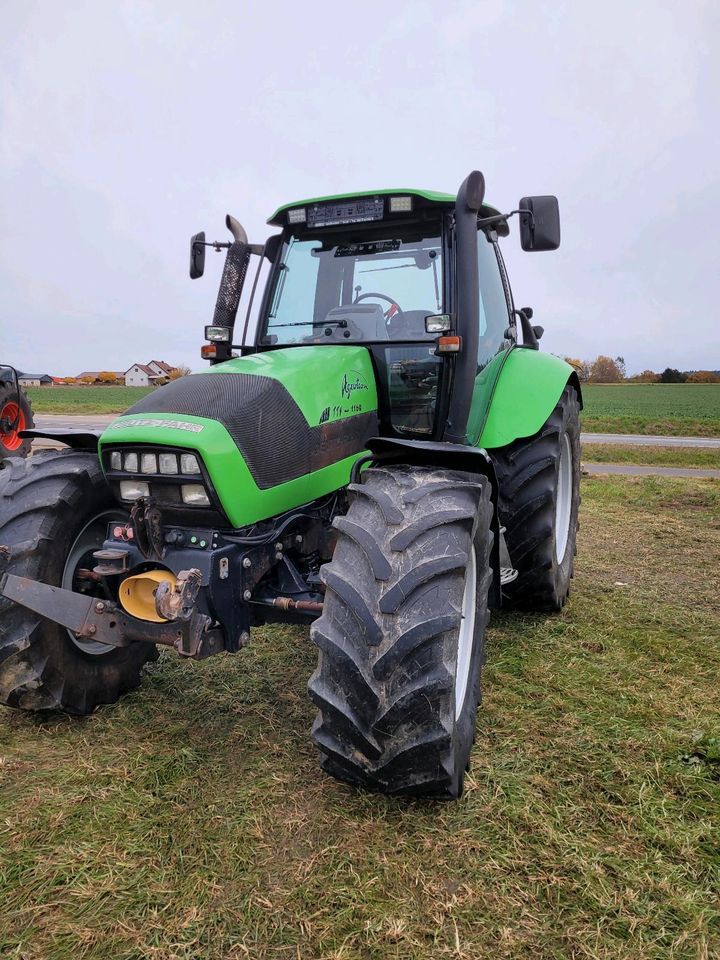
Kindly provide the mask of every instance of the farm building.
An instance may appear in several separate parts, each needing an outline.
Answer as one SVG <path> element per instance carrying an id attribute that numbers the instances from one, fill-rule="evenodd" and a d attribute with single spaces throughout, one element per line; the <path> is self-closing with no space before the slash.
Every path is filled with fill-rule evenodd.
<path id="1" fill-rule="evenodd" d="M 52 377 L 47 374 L 41 374 L 18 372 L 18 380 L 21 386 L 26 387 L 52 386 L 54 382 Z"/>
<path id="2" fill-rule="evenodd" d="M 167 376 L 175 369 L 170 365 L 163 361 L 152 360 L 146 365 L 161 376 Z"/>
<path id="3" fill-rule="evenodd" d="M 162 361 L 151 360 L 149 363 L 145 364 L 136 363 L 123 374 L 126 386 L 138 386 L 145 387 L 155 385 L 169 376 L 173 369 L 170 365 Z"/>

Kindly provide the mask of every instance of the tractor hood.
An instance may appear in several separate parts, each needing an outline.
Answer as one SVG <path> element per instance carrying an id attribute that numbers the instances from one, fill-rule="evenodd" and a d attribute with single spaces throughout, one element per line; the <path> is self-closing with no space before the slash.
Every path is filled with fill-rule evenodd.
<path id="1" fill-rule="evenodd" d="M 346 485 L 353 462 L 364 452 L 366 440 L 377 434 L 377 390 L 369 352 L 362 346 L 306 346 L 264 352 L 218 364 L 203 373 L 183 377 L 153 391 L 110 424 L 100 440 L 101 461 L 109 482 L 117 491 L 123 475 L 149 484 L 149 492 L 161 505 L 172 495 L 175 510 L 180 508 L 179 497 L 182 478 L 152 472 L 152 457 L 143 472 L 140 459 L 126 471 L 124 454 L 136 448 L 139 455 L 152 449 L 196 452 L 200 457 L 204 477 L 232 527 L 241 527 L 308 502 Z M 121 453 L 122 472 L 113 469 L 110 455 L 114 450 Z"/>

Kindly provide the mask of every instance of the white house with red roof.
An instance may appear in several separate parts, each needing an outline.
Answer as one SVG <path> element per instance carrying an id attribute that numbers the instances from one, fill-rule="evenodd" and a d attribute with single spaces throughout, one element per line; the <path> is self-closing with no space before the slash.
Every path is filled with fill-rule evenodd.
<path id="1" fill-rule="evenodd" d="M 165 380 L 173 370 L 171 366 L 163 361 L 153 360 L 146 364 L 135 363 L 123 374 L 126 386 L 132 386 L 145 387 L 157 385 L 161 381 Z"/>

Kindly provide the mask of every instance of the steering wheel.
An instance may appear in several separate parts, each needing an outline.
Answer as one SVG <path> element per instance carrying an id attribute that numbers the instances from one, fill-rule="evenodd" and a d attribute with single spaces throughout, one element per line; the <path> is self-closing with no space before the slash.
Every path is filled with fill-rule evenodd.
<path id="1" fill-rule="evenodd" d="M 377 298 L 385 301 L 396 308 L 396 312 L 385 311 L 386 322 L 398 314 L 402 315 L 403 311 L 399 304 L 390 297 L 382 293 L 369 292 L 367 293 L 363 293 L 356 297 L 353 303 L 356 304 L 365 299 L 372 298 Z"/>

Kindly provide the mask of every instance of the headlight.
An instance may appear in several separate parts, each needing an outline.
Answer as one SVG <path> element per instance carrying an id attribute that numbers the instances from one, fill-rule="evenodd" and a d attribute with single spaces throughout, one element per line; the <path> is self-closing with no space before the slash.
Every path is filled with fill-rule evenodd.
<path id="1" fill-rule="evenodd" d="M 200 474 L 201 472 L 197 458 L 191 454 L 181 454 L 181 473 L 184 475 Z"/>
<path id="2" fill-rule="evenodd" d="M 124 471 L 133 473 L 138 471 L 138 457 L 137 453 L 127 453 L 124 458 L 123 467 Z"/>
<path id="3" fill-rule="evenodd" d="M 122 470 L 122 455 L 120 451 L 113 451 L 110 456 L 110 468 L 115 471 L 119 471 Z"/>
<path id="4" fill-rule="evenodd" d="M 120 481 L 120 495 L 123 500 L 134 501 L 141 497 L 149 496 L 149 485 L 147 482 L 131 480 Z"/>
<path id="5" fill-rule="evenodd" d="M 178 474 L 178 459 L 176 454 L 172 453 L 160 453 L 158 458 L 160 471 L 161 474 L 170 475 Z"/>
<path id="6" fill-rule="evenodd" d="M 205 337 L 208 341 L 215 342 L 230 342 L 232 335 L 232 328 L 225 326 L 205 326 Z"/>
<path id="7" fill-rule="evenodd" d="M 157 456 L 153 453 L 141 453 L 141 472 L 144 474 L 156 474 L 158 470 Z"/>
<path id="8" fill-rule="evenodd" d="M 199 484 L 182 484 L 181 491 L 183 502 L 188 505 L 201 506 L 210 506 L 210 500 L 204 487 Z"/>

